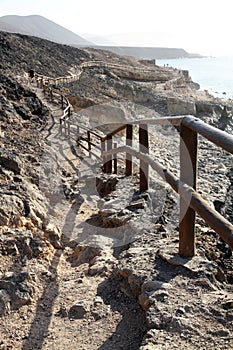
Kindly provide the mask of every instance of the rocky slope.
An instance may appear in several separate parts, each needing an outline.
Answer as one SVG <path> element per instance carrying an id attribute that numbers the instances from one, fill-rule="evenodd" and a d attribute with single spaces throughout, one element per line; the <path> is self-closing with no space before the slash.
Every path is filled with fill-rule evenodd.
<path id="1" fill-rule="evenodd" d="M 231 101 L 225 102 L 212 98 L 208 93 L 199 92 L 186 72 L 173 71 L 155 67 L 153 73 L 159 79 L 150 81 L 147 74 L 139 76 L 136 68 L 148 67 L 134 59 L 92 49 L 81 50 L 30 37 L 0 33 L 1 62 L 0 95 L 0 269 L 0 348 L 5 349 L 101 349 L 231 349 L 233 324 L 233 291 L 232 252 L 199 217 L 197 223 L 197 256 L 192 259 L 182 259 L 177 256 L 177 197 L 155 177 L 148 195 L 151 201 L 137 194 L 138 178 L 136 172 L 132 178 L 125 178 L 121 172 L 116 176 L 104 177 L 98 169 L 98 192 L 95 187 L 95 178 L 87 176 L 93 162 L 70 141 L 59 136 L 59 118 L 61 111 L 58 104 L 50 104 L 33 82 L 29 82 L 25 74 L 30 67 L 40 73 L 56 77 L 77 71 L 80 63 L 101 60 L 109 63 L 108 67 L 97 66 L 84 69 L 79 81 L 64 86 L 60 89 L 70 98 L 76 112 L 73 117 L 97 126 L 118 121 L 143 116 L 151 117 L 160 115 L 193 113 L 208 122 L 223 128 L 221 117 L 223 104 L 227 105 L 228 110 L 232 109 Z M 201 139 L 199 161 L 199 192 L 228 217 L 232 221 L 232 157 Z M 151 152 L 157 158 L 166 157 L 165 165 L 178 171 L 177 151 L 178 137 L 176 130 L 169 128 L 150 131 L 153 137 Z M 126 227 L 131 238 L 113 247 L 101 243 L 123 232 Z M 128 71 L 110 66 L 114 63 L 129 67 Z M 158 212 L 157 205 L 161 200 L 158 193 L 164 196 Z M 226 128 L 231 132 L 230 123 Z"/>

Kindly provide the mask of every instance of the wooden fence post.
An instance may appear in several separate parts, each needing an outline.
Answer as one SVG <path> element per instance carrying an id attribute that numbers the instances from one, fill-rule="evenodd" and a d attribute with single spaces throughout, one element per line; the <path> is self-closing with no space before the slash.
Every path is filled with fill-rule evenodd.
<path id="1" fill-rule="evenodd" d="M 117 174 L 117 154 L 114 154 L 113 158 L 113 162 L 114 174 Z M 114 142 L 114 148 L 117 148 L 117 142 Z"/>
<path id="2" fill-rule="evenodd" d="M 112 171 L 112 155 L 107 155 L 106 160 L 106 173 L 110 173 L 111 175 Z M 107 137 L 107 151 L 112 150 L 112 137 L 113 136 L 109 135 Z"/>
<path id="3" fill-rule="evenodd" d="M 148 128 L 147 124 L 141 124 L 139 127 L 139 149 L 141 153 L 149 153 L 149 149 L 148 132 Z M 148 190 L 148 183 L 149 167 L 148 163 L 142 160 L 140 160 L 140 191 L 144 191 Z"/>
<path id="4" fill-rule="evenodd" d="M 101 141 L 101 153 L 103 165 L 103 172 L 105 173 L 107 172 L 106 165 L 106 157 L 107 156 L 103 155 L 106 149 L 105 144 L 105 140 L 104 142 L 102 138 Z"/>
<path id="5" fill-rule="evenodd" d="M 126 127 L 126 145 L 128 146 L 132 146 L 133 132 L 133 125 L 129 124 L 127 124 Z M 132 155 L 128 153 L 126 153 L 126 166 L 125 175 L 127 176 L 132 175 Z"/>
<path id="6" fill-rule="evenodd" d="M 197 171 L 197 134 L 196 132 L 181 124 L 180 139 L 180 183 L 185 183 L 192 187 L 196 191 Z M 195 255 L 195 219 L 196 215 L 194 210 L 187 205 L 180 195 L 180 212 L 179 235 L 179 255 L 185 257 L 191 257 Z"/>

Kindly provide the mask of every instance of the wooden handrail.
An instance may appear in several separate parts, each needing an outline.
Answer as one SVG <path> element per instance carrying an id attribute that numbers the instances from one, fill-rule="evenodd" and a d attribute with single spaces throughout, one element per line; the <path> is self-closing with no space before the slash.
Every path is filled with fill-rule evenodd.
<path id="1" fill-rule="evenodd" d="M 216 128 L 205 123 L 199 119 L 192 116 L 185 116 L 182 121 L 182 125 L 186 126 L 190 129 L 198 133 L 207 139 L 225 150 L 230 153 L 233 153 L 233 135 L 231 135 L 227 133 L 226 132 Z"/>
<path id="2" fill-rule="evenodd" d="M 97 145 L 91 141 L 90 137 L 85 137 L 81 136 L 81 137 L 76 139 L 76 141 L 80 143 L 81 140 L 86 141 L 88 144 L 89 145 L 88 150 L 90 150 L 90 146 L 92 146 L 96 148 L 97 150 L 101 151 L 101 147 Z"/>
<path id="3" fill-rule="evenodd" d="M 152 120 L 143 120 L 131 122 L 127 125 L 132 125 L 139 124 L 139 127 L 144 125 L 144 130 L 146 130 L 145 124 L 169 124 L 171 122 L 175 125 L 180 125 L 181 142 L 180 145 L 181 168 L 180 173 L 180 179 L 175 178 L 173 174 L 160 166 L 152 160 L 150 156 L 142 153 L 142 148 L 140 152 L 128 146 L 124 146 L 113 150 L 106 150 L 104 147 L 103 156 L 104 159 L 119 152 L 126 152 L 126 158 L 130 157 L 130 163 L 132 160 L 132 155 L 140 159 L 140 189 L 143 190 L 147 189 L 145 171 L 142 171 L 146 163 L 159 173 L 171 186 L 174 190 L 180 194 L 180 213 L 179 236 L 179 255 L 186 257 L 192 257 L 195 253 L 195 214 L 196 212 L 205 220 L 207 224 L 215 230 L 229 245 L 233 250 L 233 226 L 216 211 L 208 205 L 196 191 L 197 159 L 197 135 L 200 134 L 223 149 L 230 153 L 233 153 L 233 136 L 223 131 L 213 127 L 192 116 L 185 116 L 183 117 L 174 117 L 160 118 Z M 126 159 L 126 174 L 132 174 L 129 165 L 129 160 Z M 109 135 L 114 135 L 116 131 L 112 131 Z M 145 151 L 149 145 L 144 147 Z M 143 143 L 141 139 L 139 144 Z"/>
<path id="4" fill-rule="evenodd" d="M 85 130 L 89 132 L 99 139 L 99 140 L 103 140 L 103 137 L 96 132 L 89 128 L 85 126 L 78 123 L 79 124 L 70 124 L 76 126 L 77 126 L 81 129 Z"/>
<path id="5" fill-rule="evenodd" d="M 126 127 L 127 124 L 123 124 L 125 125 L 122 125 L 113 131 L 109 133 L 104 137 L 103 136 L 102 141 L 106 141 L 109 137 L 111 137 L 115 135 L 121 131 L 127 128 Z"/>
<path id="6" fill-rule="evenodd" d="M 106 139 L 110 136 L 114 136 L 115 135 L 126 128 L 127 124 L 130 125 L 150 124 L 151 125 L 168 125 L 179 126 L 181 123 L 184 117 L 180 116 L 179 117 L 165 116 L 167 117 L 163 117 L 152 119 L 153 118 L 147 119 L 141 119 L 132 121 L 128 121 L 124 124 L 120 126 L 111 132 L 106 135 L 103 139 L 103 141 L 108 140 Z"/>
<path id="7" fill-rule="evenodd" d="M 156 162 L 148 155 L 135 150 L 131 147 L 127 146 L 122 146 L 115 149 L 104 151 L 104 156 L 117 154 L 118 153 L 126 152 L 137 158 L 150 165 L 152 169 L 156 171 L 176 192 L 180 194 L 185 201 L 187 206 L 189 206 L 194 210 L 205 220 L 208 225 L 216 231 L 229 246 L 233 249 L 233 225 L 214 209 L 190 186 L 185 183 L 180 182 L 180 179 L 176 178 L 173 173 L 166 169 L 157 162 Z"/>

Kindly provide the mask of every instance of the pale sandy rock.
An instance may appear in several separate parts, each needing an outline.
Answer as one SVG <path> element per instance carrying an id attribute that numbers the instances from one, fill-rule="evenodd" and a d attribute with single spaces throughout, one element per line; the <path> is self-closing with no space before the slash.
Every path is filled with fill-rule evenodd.
<path id="1" fill-rule="evenodd" d="M 152 280 L 154 281 L 148 281 L 144 283 L 143 283 L 142 287 L 142 291 L 151 292 L 155 291 L 160 289 L 167 290 L 173 287 L 172 286 L 170 283 L 168 283 L 156 280 Z"/>
<path id="2" fill-rule="evenodd" d="M 196 107 L 195 102 L 193 102 L 189 100 L 184 100 L 172 98 L 169 98 L 167 102 L 168 113 L 171 115 L 187 115 L 191 114 L 192 115 L 196 115 Z"/>

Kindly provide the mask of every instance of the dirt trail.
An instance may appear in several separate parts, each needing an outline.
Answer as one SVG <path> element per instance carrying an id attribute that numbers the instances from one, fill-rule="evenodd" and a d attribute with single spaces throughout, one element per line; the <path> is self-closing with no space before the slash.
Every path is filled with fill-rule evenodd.
<path id="1" fill-rule="evenodd" d="M 76 348 L 85 350 L 92 349 L 137 349 L 145 332 L 144 321 L 144 314 L 134 298 L 125 297 L 118 286 L 110 276 L 116 260 L 113 256 L 113 251 L 108 248 L 104 250 L 88 247 L 81 247 L 81 253 L 75 246 L 75 240 L 79 232 L 85 230 L 81 225 L 97 211 L 96 206 L 92 207 L 86 199 L 88 194 L 85 190 L 86 181 L 79 183 L 79 175 L 88 170 L 89 158 L 84 162 L 83 158 L 75 153 L 72 143 L 59 134 L 59 118 L 61 110 L 47 101 L 39 89 L 33 88 L 38 96 L 52 112 L 51 118 L 44 132 L 46 142 L 42 157 L 40 186 L 46 195 L 49 203 L 50 213 L 49 221 L 62 232 L 61 242 L 62 249 L 50 249 L 45 256 L 37 261 L 28 260 L 25 266 L 21 267 L 21 272 L 29 272 L 34 291 L 33 302 L 29 305 L 22 306 L 19 310 L 3 317 L 2 332 L 0 344 L 0 349 L 20 349 L 25 350 L 34 349 L 71 349 Z M 43 176 L 46 171 L 46 182 Z M 81 226 L 80 231 L 76 228 Z M 83 189 L 80 196 L 80 189 Z M 14 268 L 16 270 L 17 262 Z"/>

